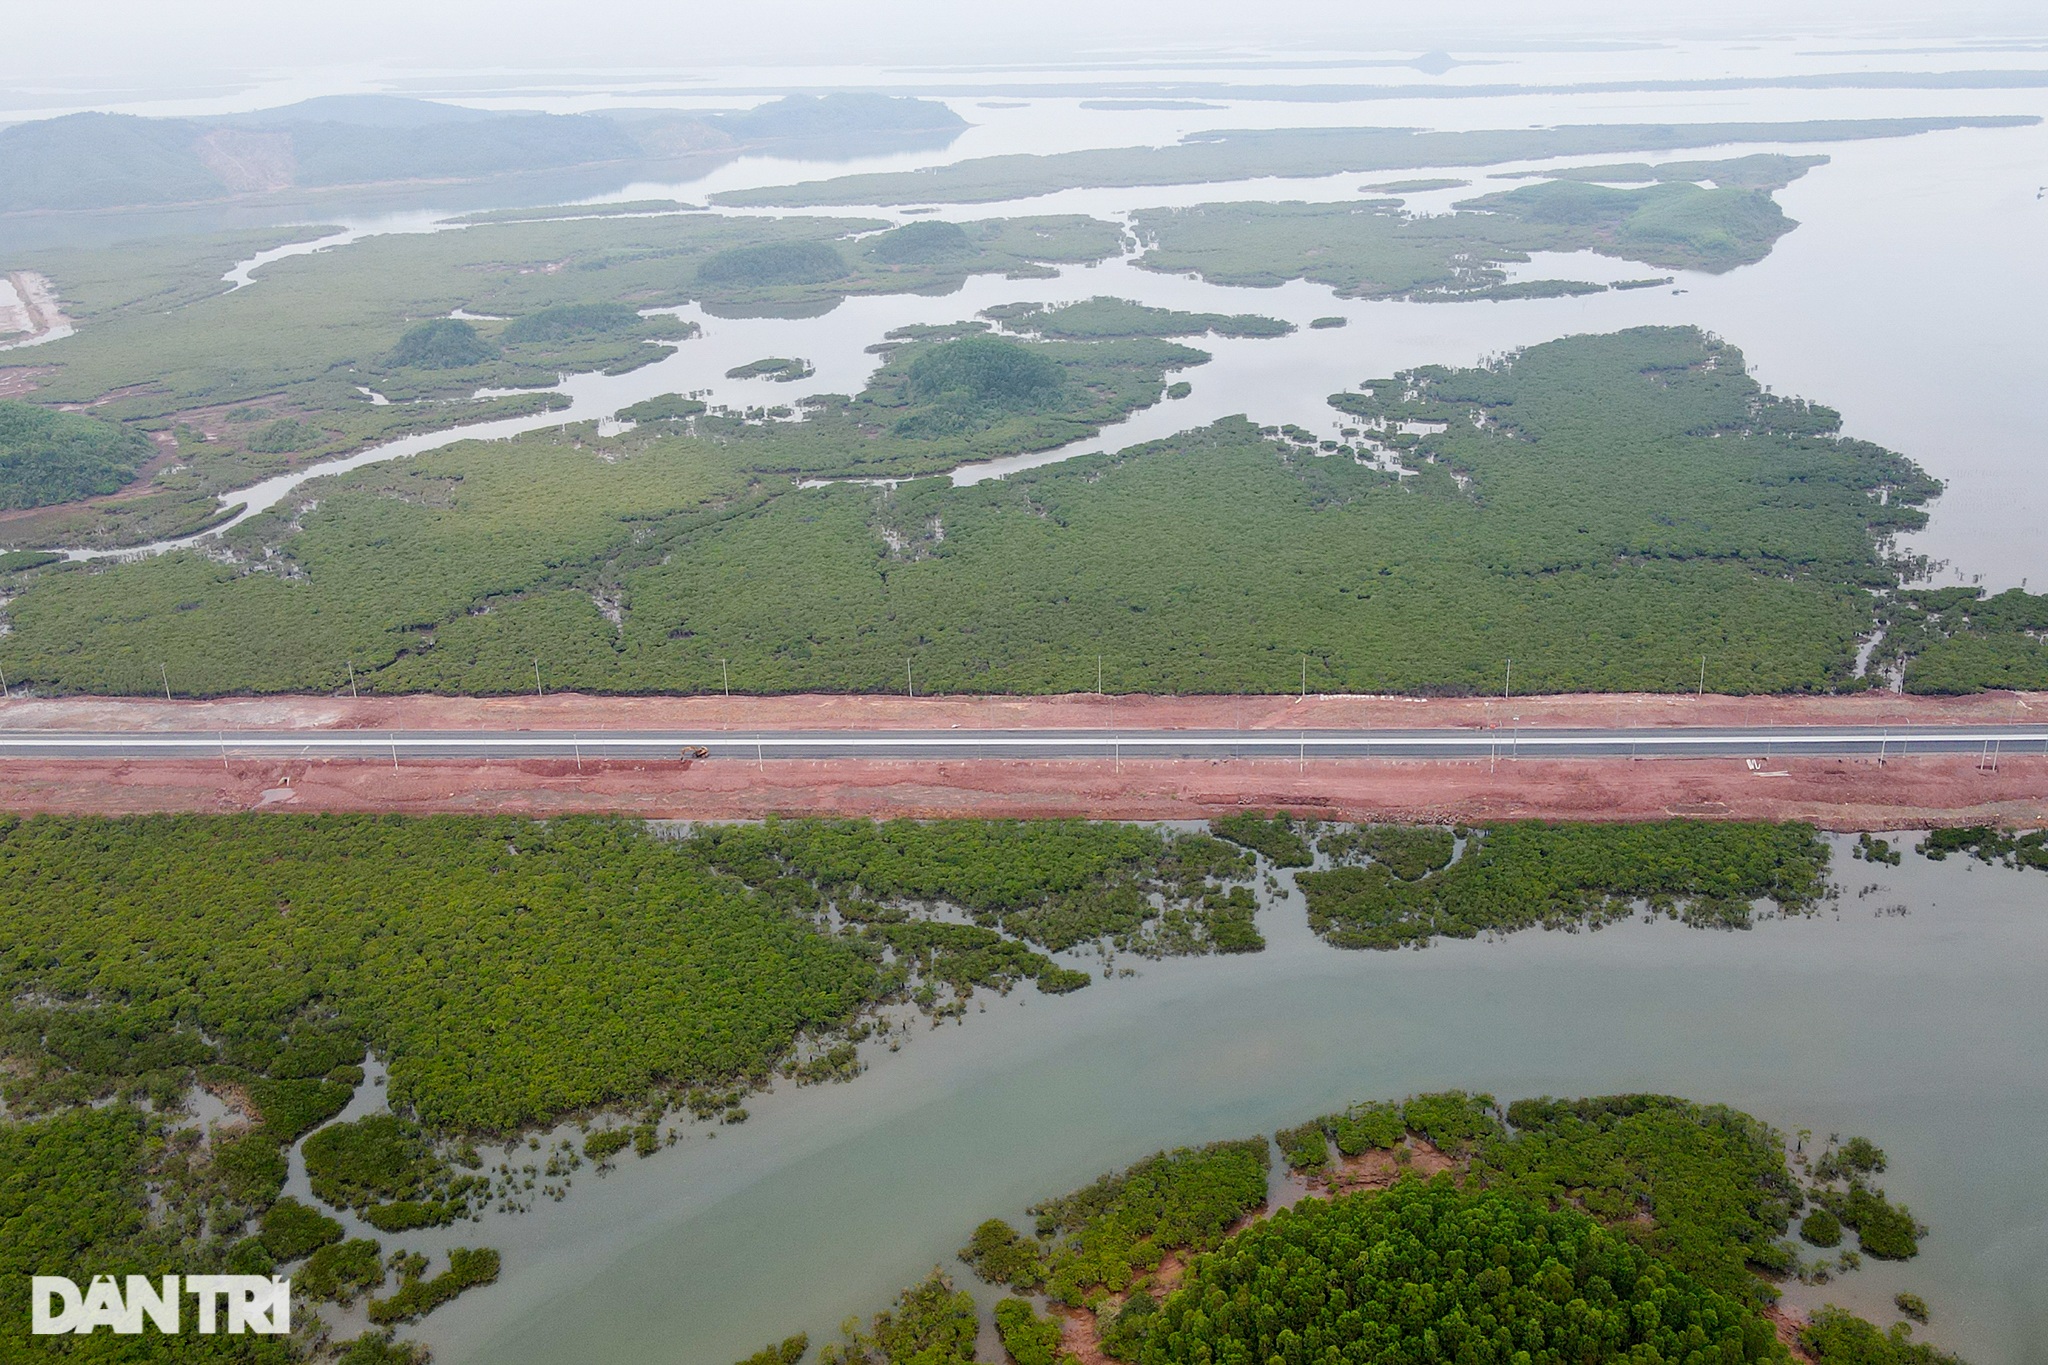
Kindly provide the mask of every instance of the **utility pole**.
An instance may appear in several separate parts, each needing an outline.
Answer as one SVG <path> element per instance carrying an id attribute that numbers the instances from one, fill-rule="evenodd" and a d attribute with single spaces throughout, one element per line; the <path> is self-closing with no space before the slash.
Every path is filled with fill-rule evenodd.
<path id="1" fill-rule="evenodd" d="M 1506 661 L 1506 674 L 1504 682 L 1503 696 L 1504 704 L 1507 702 L 1511 686 L 1512 668 L 1512 660 L 1510 656 Z"/>
<path id="2" fill-rule="evenodd" d="M 537 696 L 545 697 L 544 690 L 542 686 L 541 674 L 537 658 L 537 656 L 533 662 L 534 671 L 536 680 L 536 686 Z"/>
<path id="3" fill-rule="evenodd" d="M 6 682 L 4 674 L 4 669 L 0 669 L 0 699 L 11 699 Z"/>
<path id="4" fill-rule="evenodd" d="M 350 691 L 352 700 L 357 697 L 357 687 L 353 672 L 352 661 L 345 661 L 348 672 Z"/>
<path id="5" fill-rule="evenodd" d="M 1706 672 L 1707 656 L 1703 653 L 1701 664 L 1699 688 L 1699 698 L 1703 703 L 1705 678 Z"/>
<path id="6" fill-rule="evenodd" d="M 906 681 L 907 695 L 914 700 L 914 679 L 912 669 L 914 660 L 906 659 Z"/>
<path id="7" fill-rule="evenodd" d="M 171 693 L 168 683 L 167 670 L 167 665 L 160 662 L 160 672 L 162 676 L 165 696 L 168 703 L 172 700 Z"/>
<path id="8" fill-rule="evenodd" d="M 1301 699 L 1305 701 L 1306 691 L 1306 657 L 1304 653 L 1301 658 Z"/>
<path id="9" fill-rule="evenodd" d="M 729 660 L 722 658 L 721 665 L 724 695 L 729 699 L 730 693 L 729 666 Z"/>
<path id="10" fill-rule="evenodd" d="M 1104 694 L 1103 670 L 1103 657 L 1099 652 L 1098 657 L 1098 686 L 1097 691 L 1099 697 Z"/>

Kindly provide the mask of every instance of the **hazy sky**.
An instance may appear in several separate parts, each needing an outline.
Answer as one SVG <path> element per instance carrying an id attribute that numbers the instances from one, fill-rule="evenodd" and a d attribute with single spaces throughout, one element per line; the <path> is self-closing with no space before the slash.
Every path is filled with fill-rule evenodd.
<path id="1" fill-rule="evenodd" d="M 1424 4 L 1325 0 L 1125 0 L 767 0 L 379 0 L 69 0 L 61 4 L 14 3 L 0 35 L 0 88 L 17 92 L 89 84 L 170 91 L 295 72 L 445 72 L 519 69 L 688 71 L 739 65 L 998 63 L 1084 60 L 1122 52 L 1159 56 L 1232 48 L 1295 52 L 1479 47 L 1504 41 L 1614 39 L 1635 35 L 1982 39 L 2048 37 L 2048 6 L 2035 0 L 1728 0 L 1682 5 L 1656 0 L 1429 0 Z"/>

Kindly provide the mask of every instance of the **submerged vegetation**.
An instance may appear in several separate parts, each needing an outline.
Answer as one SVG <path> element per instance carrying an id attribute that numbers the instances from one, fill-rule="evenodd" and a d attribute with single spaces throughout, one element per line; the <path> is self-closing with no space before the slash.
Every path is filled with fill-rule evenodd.
<path id="1" fill-rule="evenodd" d="M 1494 178 L 1592 182 L 1624 184 L 1641 183 L 1710 182 L 1715 188 L 1772 191 L 1783 189 L 1810 171 L 1829 162 L 1827 155 L 1790 155 L 1778 153 L 1757 153 L 1725 159 L 1555 167 L 1523 172 L 1496 172 Z"/>
<path id="2" fill-rule="evenodd" d="M 1316 177 L 1342 173 L 1432 167 L 1480 167 L 1510 161 L 1713 147 L 1746 142 L 1821 142 L 1896 137 L 1952 128 L 2021 126 L 2033 119 L 1993 117 L 1635 125 L 1609 124 L 1502 130 L 1448 131 L 1358 127 L 1203 130 L 1171 145 L 980 157 L 911 171 L 856 174 L 786 186 L 730 190 L 712 195 L 713 203 L 757 207 L 963 203 L 1005 201 L 1075 188 L 1190 184 L 1261 177 Z"/>
<path id="3" fill-rule="evenodd" d="M 1137 825 L 1071 821 L 799 821 L 705 827 L 694 838 L 692 847 L 710 866 L 761 886 L 776 884 L 795 895 L 786 878 L 799 877 L 870 926 L 864 933 L 884 935 L 907 924 L 870 903 L 956 906 L 978 925 L 1055 952 L 1103 938 L 1125 949 L 1160 952 L 1204 951 L 1241 904 L 1248 924 L 1250 905 L 1215 892 L 1251 877 L 1251 861 L 1218 840 Z M 960 928 L 909 921 L 924 930 Z"/>
<path id="4" fill-rule="evenodd" d="M 1299 830 L 1293 818 L 1284 814 L 1264 816 L 1248 811 L 1211 821 L 1211 832 L 1263 855 L 1277 868 L 1299 868 L 1309 866 L 1313 859 L 1312 847 Z"/>
<path id="5" fill-rule="evenodd" d="M 391 1235 L 472 1217 L 497 1197 L 509 1208 L 542 1177 L 557 1199 L 580 1160 L 572 1148 L 549 1151 L 546 1169 L 485 1171 L 468 1135 L 499 1138 L 606 1105 L 639 1112 L 639 1123 L 591 1135 L 589 1160 L 658 1148 L 658 1121 L 673 1107 L 737 1123 L 740 1097 L 778 1069 L 801 1083 L 850 1078 L 880 1005 L 957 1016 L 978 988 L 1004 993 L 1026 978 L 1055 993 L 1088 985 L 1089 973 L 1058 965 L 1043 951 L 1100 941 L 1143 954 L 1257 948 L 1245 856 L 1217 840 L 1138 826 L 1061 822 L 774 822 L 667 837 L 615 820 L 260 816 L 0 821 L 0 1095 L 1 1349 L 26 1330 L 26 1275 L 74 1270 L 293 1273 L 303 1301 L 351 1301 L 386 1284 L 382 1251 L 315 1207 L 282 1197 L 289 1146 L 300 1141 L 314 1199 Z M 496 1252 L 460 1250 L 431 1278 L 424 1257 L 396 1257 L 397 1289 L 368 1305 L 372 1324 L 399 1324 L 498 1274 Z M 363 1077 L 366 1051 L 387 1062 L 389 1111 L 335 1122 Z M 195 1085 L 225 1096 L 238 1112 L 209 1130 L 187 1117 Z M 243 1360 L 295 1360 L 303 1343 L 279 1343 Z M 800 1060 L 804 1038 L 847 1039 Z"/>
<path id="6" fill-rule="evenodd" d="M 1057 1365 L 1081 1349 L 1137 1365 L 1233 1361 L 1647 1361 L 1784 1362 L 1791 1358 L 1764 1312 L 1778 1297 L 1773 1278 L 1801 1268 L 1786 1235 L 1810 1192 L 1789 1164 L 1783 1136 L 1744 1112 L 1656 1094 L 1518 1101 L 1503 1108 L 1490 1096 L 1451 1092 L 1360 1104 L 1277 1135 L 1302 1197 L 1276 1211 L 1268 1205 L 1268 1144 L 1258 1139 L 1160 1153 L 1069 1195 L 1033 1206 L 1031 1233 L 998 1218 L 977 1227 L 959 1257 L 984 1283 L 1013 1292 L 994 1308 L 995 1328 L 1016 1365 Z M 973 1301 L 939 1270 L 866 1327 L 852 1321 L 825 1361 L 888 1365 L 972 1360 Z M 1935 1365 L 1954 1359 L 1833 1307 L 1816 1312 L 1799 1339 L 1821 1362 Z M 1859 1138 L 1841 1147 L 1840 1160 L 1874 1149 Z"/>
<path id="7" fill-rule="evenodd" d="M 1515 220 L 1533 233 L 1555 234 L 1554 242 L 1522 249 L 1588 249 L 1661 267 L 1695 269 L 1718 273 L 1760 260 L 1793 225 L 1766 191 L 1731 187 L 1703 188 L 1688 181 L 1669 181 L 1635 191 L 1560 179 L 1466 200 L 1457 207 Z"/>
<path id="8" fill-rule="evenodd" d="M 1815 1312 L 1811 1320 L 1798 1333 L 1799 1343 L 1818 1365 L 1963 1365 L 1959 1358 L 1928 1343 L 1913 1341 L 1911 1324 L 1899 1323 L 1886 1331 L 1844 1309 L 1827 1304 Z"/>
<path id="9" fill-rule="evenodd" d="M 1724 271 L 1762 259 L 1793 225 L 1770 196 L 1824 157 L 1805 158 L 1768 154 L 1731 160 L 1555 170 L 1536 183 L 1461 200 L 1449 214 L 1410 215 L 1396 198 L 1344 203 L 1217 203 L 1136 213 L 1132 225 L 1147 249 L 1137 264 L 1166 273 L 1193 272 L 1215 284 L 1259 287 L 1302 278 L 1328 285 L 1340 296 L 1431 300 L 1539 298 L 1598 292 L 1611 286 L 1566 280 L 1507 281 L 1504 264 L 1528 261 L 1531 253 L 1588 250 L 1660 267 Z M 1617 289 L 1669 283 L 1669 278 L 1623 282 Z M 1648 182 L 1643 188 L 1616 188 L 1607 181 Z"/>
<path id="10" fill-rule="evenodd" d="M 1255 314 L 1198 313 L 1147 306 L 1134 301 L 1099 296 L 1084 301 L 1052 307 L 1039 304 L 1009 304 L 983 310 L 981 315 L 999 323 L 1006 330 L 1062 340 L 1097 340 L 1137 336 L 1174 337 L 1209 334 L 1237 338 L 1261 338 L 1283 336 L 1296 330 L 1291 323 Z"/>
<path id="11" fill-rule="evenodd" d="M 25 262 L 57 282 L 79 332 L 37 349 L 34 406 L 94 403 L 94 417 L 64 420 L 96 430 L 102 417 L 129 427 L 132 450 L 148 451 L 142 433 L 179 434 L 179 461 L 126 501 L 82 521 L 76 514 L 8 524 L 9 544 L 55 544 L 90 533 L 101 544 L 127 543 L 191 527 L 214 510 L 213 496 L 317 456 L 339 454 L 397 436 L 549 408 L 559 393 L 476 399 L 479 391 L 553 388 L 563 373 L 621 373 L 660 360 L 698 329 L 672 312 L 693 301 L 720 313 L 816 314 L 853 294 L 942 290 L 974 274 L 1043 275 L 1055 264 L 1100 260 L 1118 254 L 1120 228 L 1078 215 L 1000 219 L 970 225 L 965 249 L 920 260 L 874 258 L 881 222 L 856 218 L 763 219 L 671 212 L 650 215 L 493 219 L 447 233 L 382 235 L 266 264 L 253 288 L 228 289 L 220 275 L 236 260 L 304 233 L 240 234 L 106 251 L 44 250 Z M 42 488 L 33 501 L 6 502 L 5 433 L 0 429 L 0 506 L 57 503 L 119 488 L 141 462 L 135 458 L 117 483 L 104 471 Z M 260 428 L 226 416 L 254 403 L 318 436 L 289 447 L 252 439 Z"/>
<path id="12" fill-rule="evenodd" d="M 1214 284 L 1259 287 L 1302 278 L 1331 286 L 1340 297 L 1437 299 L 1524 297 L 1598 291 L 1606 286 L 1547 280 L 1510 285 L 1501 264 L 1527 260 L 1531 252 L 1591 250 L 1660 267 L 1723 271 L 1761 259 L 1792 225 L 1765 190 L 1702 188 L 1687 181 L 1628 189 L 1556 180 L 1464 200 L 1456 213 L 1420 216 L 1403 213 L 1397 199 L 1352 204 L 1226 203 L 1139 212 L 1132 223 L 1147 248 L 1138 265 L 1166 273 L 1194 272 Z"/>
<path id="13" fill-rule="evenodd" d="M 254 1135 L 285 1143 L 339 1111 L 350 1087 L 322 1081 L 372 1050 L 389 1062 L 392 1107 L 434 1130 L 509 1132 L 593 1105 L 767 1076 L 800 1033 L 838 1029 L 871 1003 L 947 978 L 955 956 L 997 955 L 978 983 L 995 986 L 1053 969 L 1039 952 L 1104 940 L 1140 952 L 1206 951 L 1238 903 L 1221 892 L 1250 875 L 1249 861 L 1220 841 L 1133 825 L 1003 821 L 789 821 L 705 828 L 683 840 L 657 838 L 631 823 L 599 820 L 197 816 L 97 821 L 35 820 L 0 824 L 0 922 L 19 953 L 0 965 L 8 1111 L 33 1114 L 115 1097 L 176 1104 L 199 1077 L 241 1087 L 262 1112 Z M 342 1205 L 426 1197 L 446 1173 L 425 1165 L 424 1134 L 383 1119 L 324 1129 L 308 1158 L 321 1197 Z M 566 1003 L 539 1014 L 526 1007 L 535 990 Z M 932 919 L 939 906 L 967 915 L 974 926 Z"/>
<path id="14" fill-rule="evenodd" d="M 1856 687 L 1856 643 L 1873 628 L 1872 590 L 1896 581 L 1878 538 L 1919 525 L 1935 483 L 1902 456 L 1837 435 L 1832 411 L 1763 393 L 1734 349 L 1684 328 L 1549 342 L 1480 370 L 1421 369 L 1337 397 L 1361 433 L 1333 451 L 1301 447 L 1230 420 L 1162 442 L 958 488 L 946 480 L 798 488 L 790 475 L 908 475 L 1072 439 L 1160 396 L 1167 371 L 1202 355 L 1161 339 L 1037 343 L 978 334 L 904 339 L 858 398 L 816 397 L 802 423 L 702 415 L 601 438 L 589 426 L 366 469 L 307 493 L 318 506 L 252 519 L 227 539 L 232 558 L 183 553 L 74 572 L 28 571 L 0 652 L 9 679 L 56 692 L 154 692 L 162 663 L 175 693 L 322 691 L 358 682 L 380 691 L 525 692 L 538 654 L 551 687 L 618 692 L 748 692 L 897 690 L 911 658 L 919 691 L 1061 692 L 1096 685 L 1115 692 L 1343 691 L 1472 694 L 1498 691 L 1510 655 L 1517 690 L 1692 690 L 1705 654 L 1711 690 L 1797 692 Z M 1244 546 L 1263 546 L 1260 573 L 1244 572 Z"/>
<path id="15" fill-rule="evenodd" d="M 1160 1153 L 1074 1193 L 1033 1206 L 1036 1236 L 1025 1237 L 997 1219 L 983 1225 L 960 1255 L 984 1278 L 1076 1308 L 1088 1306 L 1105 1290 L 1120 1294 L 1131 1289 L 1135 1279 L 1157 1270 L 1166 1253 L 1214 1249 L 1241 1219 L 1265 1203 L 1270 1154 L 1263 1139 L 1220 1143 Z"/>
<path id="16" fill-rule="evenodd" d="M 1905 589 L 1895 593 L 1881 614 L 1885 633 L 1873 652 L 1872 669 L 1896 669 L 1906 692 L 1941 695 L 1967 694 L 1997 687 L 2031 691 L 2048 688 L 2048 594 L 2031 594 L 2017 587 L 1986 598 L 1980 588 Z"/>
<path id="17" fill-rule="evenodd" d="M 1371 858 L 1366 864 L 1297 874 L 1313 928 L 1337 946 L 1364 948 L 1419 946 L 1438 936 L 1467 937 L 1534 927 L 1595 926 L 1634 915 L 1638 903 L 1689 923 L 1748 928 L 1757 900 L 1768 898 L 1785 911 L 1805 910 L 1825 896 L 1828 850 L 1809 825 L 1675 821 L 1636 824 L 1501 824 L 1472 831 L 1455 862 L 1442 844 L 1427 850 L 1346 838 L 1331 853 Z"/>
<path id="18" fill-rule="evenodd" d="M 1966 854 L 1982 862 L 2048 870 L 2048 830 L 2019 831 L 1987 826 L 1968 826 L 1934 830 L 1915 846 L 1917 853 L 1938 862 L 1953 853 Z M 1895 863 L 1899 858 L 1895 855 L 1888 860 Z"/>
<path id="19" fill-rule="evenodd" d="M 978 992 L 1079 990 L 1092 976 L 1051 956 L 1078 947 L 1142 955 L 1258 950 L 1252 847 L 1285 864 L 1320 845 L 1340 874 L 1397 871 L 1447 905 L 1476 886 L 1553 899 L 1613 890 L 1614 861 L 1675 897 L 1719 897 L 1766 878 L 1799 884 L 1793 827 L 1669 824 L 1604 843 L 1585 828 L 1339 829 L 1248 813 L 1205 833 L 1082 821 L 773 820 L 664 833 L 616 820 L 252 815 L 0 820 L 0 1100 L 0 1203 L 17 1265 L 39 1270 L 72 1264 L 293 1269 L 308 1296 L 343 1302 L 384 1291 L 384 1252 L 329 1214 L 350 1209 L 387 1237 L 563 1195 L 579 1166 L 658 1150 L 672 1113 L 740 1123 L 747 1090 L 778 1074 L 800 1085 L 849 1080 L 863 1069 L 859 1044 L 914 1017 L 957 1018 Z M 1725 1114 L 1665 1102 L 1509 1108 L 1454 1093 L 1344 1111 L 1280 1135 L 1288 1165 L 1307 1172 L 1424 1140 L 1488 1188 L 1553 1202 L 1569 1155 L 1569 1201 L 1606 1218 L 1645 1198 L 1655 1213 L 1645 1248 L 1725 1294 L 1745 1263 L 1767 1267 L 1798 1199 L 1716 1193 L 1712 1180 L 1767 1181 L 1771 1143 Z M 1033 1232 L 985 1224 L 964 1254 L 984 1277 L 1083 1311 L 1130 1293 L 1109 1339 L 1140 1341 L 1164 1304 L 1143 1288 L 1168 1259 L 1215 1248 L 1266 1200 L 1268 1149 L 1261 1140 L 1167 1153 L 1032 1210 Z M 1874 1255 L 1910 1255 L 1922 1229 L 1870 1182 L 1885 1154 L 1858 1138 L 1829 1151 L 1816 1197 Z M 375 1324 L 400 1323 L 497 1271 L 480 1251 L 430 1277 L 422 1257 L 391 1261 L 399 1285 L 369 1308 Z M 480 1157 L 474 1145 L 609 1108 L 624 1115 L 518 1169 Z M 369 1053 L 388 1068 L 387 1109 L 341 1121 Z M 888 1332 L 931 1314 L 957 1325 L 957 1290 L 929 1284 L 897 1309 Z M 236 1116 L 206 1131 L 188 1117 L 194 1086 L 227 1098 Z M 292 1145 L 298 1143 L 315 1204 L 281 1198 Z M 1006 1336 L 1041 1342 L 1044 1320 L 1011 1308 Z M 32 1176 L 56 1160 L 94 1184 Z"/>

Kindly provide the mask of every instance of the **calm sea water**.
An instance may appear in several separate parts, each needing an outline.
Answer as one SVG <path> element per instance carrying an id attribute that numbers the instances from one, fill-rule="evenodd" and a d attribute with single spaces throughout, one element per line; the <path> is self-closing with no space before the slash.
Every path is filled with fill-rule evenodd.
<path id="1" fill-rule="evenodd" d="M 1271 946 L 1255 958 L 1159 962 L 1060 1000 L 1019 993 L 916 1039 L 851 1084 L 764 1095 L 743 1128 L 694 1128 L 678 1146 L 599 1179 L 582 1172 L 568 1201 L 446 1238 L 505 1249 L 505 1278 L 433 1315 L 419 1333 L 445 1362 L 721 1365 L 795 1329 L 827 1338 L 847 1314 L 870 1311 L 952 1254 L 972 1228 L 1165 1146 L 1258 1134 L 1356 1100 L 1457 1086 L 1511 1097 L 1652 1090 L 1738 1105 L 1782 1128 L 1870 1135 L 1892 1156 L 1883 1184 L 1933 1229 L 1918 1260 L 1870 1267 L 1820 1291 L 1793 1286 L 1794 1303 L 1842 1302 L 1888 1321 L 1891 1293 L 1911 1287 L 1934 1306 L 1933 1338 L 1984 1365 L 2048 1362 L 2048 1036 L 2048 878 L 1959 862 L 1868 868 L 1839 847 L 1840 910 L 1726 933 L 1639 922 L 1591 933 L 1542 933 L 1390 954 L 1335 951 L 1309 934 L 1298 899 L 1284 898 L 1261 915 Z"/>

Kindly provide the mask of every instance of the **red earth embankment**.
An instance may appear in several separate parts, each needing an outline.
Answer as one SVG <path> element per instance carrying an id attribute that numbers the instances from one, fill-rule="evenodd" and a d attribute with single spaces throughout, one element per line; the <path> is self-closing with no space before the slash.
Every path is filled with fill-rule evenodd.
<path id="1" fill-rule="evenodd" d="M 2048 756 L 2004 757 L 1992 772 L 1970 756 L 1895 759 L 1775 758 L 1756 770 L 1743 758 L 1541 761 L 1262 759 L 1111 762 L 1097 759 L 914 761 L 876 760 L 508 761 L 255 760 L 0 760 L 0 809 L 22 812 L 110 813 L 247 809 L 528 813 L 608 812 L 666 818 L 748 818 L 774 813 L 936 817 L 946 815 L 1201 818 L 1240 808 L 1282 808 L 1334 818 L 1448 822 L 1519 818 L 1654 819 L 1672 815 L 1807 820 L 1834 830 L 1886 829 L 1960 823 L 2048 824 Z M 2048 714 L 2048 697 L 2005 693 L 1957 699 L 1866 696 L 1815 698 L 1596 696 L 1429 700 L 1358 697 L 917 698 L 808 696 L 773 698 L 284 698 L 186 702 L 21 699 L 0 704 L 0 728 L 122 730 L 274 728 L 539 729 L 1119 728 L 1481 727 L 1505 718 L 1525 726 L 1577 726 L 2010 723 Z"/>

